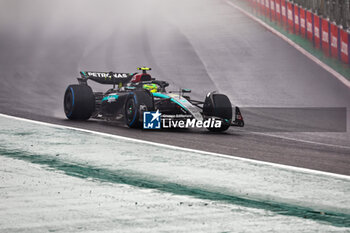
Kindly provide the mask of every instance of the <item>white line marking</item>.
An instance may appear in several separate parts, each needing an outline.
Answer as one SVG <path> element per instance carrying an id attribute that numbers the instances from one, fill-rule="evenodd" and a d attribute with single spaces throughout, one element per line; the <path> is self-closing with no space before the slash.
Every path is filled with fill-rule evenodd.
<path id="1" fill-rule="evenodd" d="M 350 180 L 350 176 L 321 171 L 304 168 L 296 167 L 288 165 L 279 164 L 251 159 L 244 158 L 238 157 L 232 155 L 228 155 L 198 150 L 169 145 L 137 139 L 116 135 L 78 128 L 67 126 L 44 122 L 33 120 L 17 117 L 12 116 L 0 113 L 1 117 L 18 120 L 31 123 L 58 128 L 74 130 L 98 135 L 113 138 L 140 143 L 161 147 L 170 149 L 175 150 L 190 152 L 208 155 L 212 156 L 241 161 L 262 165 L 274 167 L 298 172 L 315 174 L 319 175 L 328 176 L 336 178 Z"/>
<path id="2" fill-rule="evenodd" d="M 231 6 L 238 10 L 253 20 L 257 22 L 269 30 L 276 35 L 284 40 L 314 62 L 330 73 L 334 76 L 345 85 L 350 88 L 350 81 L 326 64 L 321 61 L 303 48 L 284 35 L 273 28 L 264 22 L 240 7 L 233 3 L 228 0 L 226 0 L 226 3 Z"/>
<path id="3" fill-rule="evenodd" d="M 241 132 L 245 132 L 249 134 L 261 135 L 271 137 L 283 139 L 293 141 L 300 142 L 304 143 L 317 145 L 331 147 L 335 147 L 345 149 L 350 149 L 350 147 L 346 146 L 333 144 L 318 142 L 308 140 L 293 138 L 285 136 L 280 135 L 276 135 L 268 133 L 256 132 L 250 132 L 242 130 L 241 131 Z"/>

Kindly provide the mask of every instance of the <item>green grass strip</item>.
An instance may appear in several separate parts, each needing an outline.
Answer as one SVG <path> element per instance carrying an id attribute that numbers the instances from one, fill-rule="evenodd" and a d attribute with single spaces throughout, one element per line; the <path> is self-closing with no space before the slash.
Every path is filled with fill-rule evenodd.
<path id="1" fill-rule="evenodd" d="M 177 195 L 181 195 L 190 196 L 201 199 L 213 201 L 221 201 L 250 208 L 262 209 L 273 212 L 277 214 L 297 217 L 319 221 L 340 227 L 350 227 L 350 215 L 341 213 L 329 212 L 320 212 L 309 208 L 270 201 L 252 200 L 237 196 L 210 191 L 203 188 L 192 187 L 176 183 L 160 181 L 155 177 L 151 177 L 148 175 L 126 170 L 112 170 L 93 166 L 85 164 L 75 163 L 63 160 L 58 157 L 51 157 L 46 155 L 34 154 L 18 150 L 7 149 L 2 145 L 0 148 L 0 155 L 11 158 L 26 161 L 35 164 L 43 165 L 50 170 L 54 169 L 63 172 L 67 175 L 84 179 L 91 179 L 103 182 L 125 184 L 141 188 L 152 189 Z"/>

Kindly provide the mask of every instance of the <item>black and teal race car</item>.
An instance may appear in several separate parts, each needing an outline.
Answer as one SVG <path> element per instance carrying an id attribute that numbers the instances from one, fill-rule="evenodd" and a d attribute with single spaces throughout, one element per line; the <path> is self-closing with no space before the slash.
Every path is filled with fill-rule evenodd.
<path id="1" fill-rule="evenodd" d="M 152 68 L 140 67 L 141 73 L 134 73 L 98 72 L 84 71 L 80 72 L 81 77 L 78 78 L 78 84 L 68 86 L 65 92 L 64 99 L 64 110 L 67 118 L 73 120 L 88 120 L 89 118 L 102 119 L 110 121 L 124 120 L 127 126 L 131 128 L 142 128 L 144 125 L 144 113 L 149 112 L 157 112 L 157 116 L 161 116 L 162 128 L 193 127 L 204 127 L 210 130 L 219 132 L 227 130 L 231 126 L 244 127 L 244 122 L 239 107 L 232 107 L 230 100 L 226 95 L 215 92 L 211 92 L 207 94 L 203 101 L 193 100 L 189 95 L 192 90 L 186 89 L 181 89 L 177 91 L 167 92 L 168 82 L 154 79 L 148 72 Z M 112 88 L 104 92 L 94 92 L 88 84 L 88 80 L 92 80 L 98 83 L 112 85 Z"/>

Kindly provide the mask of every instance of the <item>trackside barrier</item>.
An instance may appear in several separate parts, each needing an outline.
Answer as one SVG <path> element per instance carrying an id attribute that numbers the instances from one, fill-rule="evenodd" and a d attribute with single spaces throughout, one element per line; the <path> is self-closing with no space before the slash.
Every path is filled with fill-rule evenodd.
<path id="1" fill-rule="evenodd" d="M 265 13 L 265 0 L 259 0 L 260 10 L 260 15 L 264 15 Z"/>
<path id="2" fill-rule="evenodd" d="M 287 24 L 287 9 L 286 0 L 281 0 L 281 7 L 282 23 L 285 28 L 286 28 Z"/>
<path id="3" fill-rule="evenodd" d="M 270 5 L 269 0 L 265 0 L 265 14 L 267 18 L 270 18 Z"/>
<path id="4" fill-rule="evenodd" d="M 295 32 L 294 31 L 294 8 L 292 4 L 293 3 L 287 2 L 287 9 L 288 25 L 288 31 L 291 33 Z"/>
<path id="5" fill-rule="evenodd" d="M 330 25 L 331 37 L 331 56 L 338 59 L 340 54 L 338 50 L 340 49 L 340 33 L 339 29 L 336 24 L 331 23 Z"/>
<path id="6" fill-rule="evenodd" d="M 313 27 L 314 29 L 313 24 L 313 15 L 310 11 L 306 11 L 306 15 L 307 23 L 306 21 L 307 29 L 307 37 L 312 43 L 313 41 Z"/>
<path id="7" fill-rule="evenodd" d="M 341 28 L 334 23 L 322 18 L 308 10 L 305 9 L 287 0 L 246 0 L 254 13 L 265 17 L 271 21 L 276 23 L 281 26 L 290 33 L 302 36 L 312 42 L 314 47 L 322 50 L 325 55 L 338 59 L 347 64 L 350 64 L 350 37 L 349 32 Z"/>
<path id="8" fill-rule="evenodd" d="M 322 49 L 324 53 L 326 56 L 330 56 L 330 25 L 329 21 L 325 19 L 321 19 L 322 31 L 321 29 L 322 41 Z"/>
<path id="9" fill-rule="evenodd" d="M 314 45 L 316 48 L 320 48 L 321 47 L 320 26 L 320 17 L 317 16 L 313 14 L 314 22 L 313 27 L 314 25 L 314 31 L 313 29 L 314 35 Z"/>
<path id="10" fill-rule="evenodd" d="M 270 0 L 270 16 L 272 21 L 275 21 L 276 19 L 275 4 L 275 0 Z"/>
<path id="11" fill-rule="evenodd" d="M 299 18 L 300 16 L 300 32 L 301 36 L 306 37 L 306 13 L 305 9 L 301 8 L 300 8 L 299 12 L 300 10 Z"/>
<path id="12" fill-rule="evenodd" d="M 346 63 L 349 63 L 349 35 L 345 30 L 341 29 L 340 30 L 340 46 L 341 60 Z"/>
<path id="13" fill-rule="evenodd" d="M 300 10 L 298 6 L 296 5 L 294 5 L 294 30 L 295 34 L 298 34 L 299 36 L 300 32 L 300 19 L 299 14 L 300 16 Z"/>
<path id="14" fill-rule="evenodd" d="M 256 15 L 258 13 L 259 5 L 259 4 L 258 0 L 253 0 L 253 11 Z"/>
<path id="15" fill-rule="evenodd" d="M 260 5 L 261 15 L 264 15 L 265 17 L 265 0 L 260 0 Z"/>
<path id="16" fill-rule="evenodd" d="M 281 0 L 275 0 L 275 9 L 276 15 L 275 19 L 280 25 L 281 23 L 281 16 L 282 18 L 281 13 Z"/>

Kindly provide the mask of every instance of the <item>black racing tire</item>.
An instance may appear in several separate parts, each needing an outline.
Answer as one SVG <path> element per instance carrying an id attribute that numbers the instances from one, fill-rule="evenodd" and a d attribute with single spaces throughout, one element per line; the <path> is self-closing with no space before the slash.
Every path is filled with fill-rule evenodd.
<path id="1" fill-rule="evenodd" d="M 217 117 L 222 119 L 221 126 L 220 128 L 209 127 L 207 129 L 213 132 L 221 132 L 225 131 L 231 126 L 232 118 L 232 107 L 231 103 L 229 99 L 226 95 L 217 93 L 209 93 L 206 97 L 203 108 L 203 114 L 207 117 Z"/>
<path id="2" fill-rule="evenodd" d="M 138 90 L 137 91 L 131 92 L 127 97 L 125 101 L 124 110 L 124 116 L 126 125 L 131 128 L 140 128 L 142 127 L 143 119 L 143 111 L 141 111 L 140 107 L 141 105 L 145 107 L 144 111 L 153 111 L 154 109 L 154 102 L 153 97 L 148 90 Z"/>
<path id="3" fill-rule="evenodd" d="M 66 117 L 71 120 L 88 120 L 91 116 L 95 109 L 95 98 L 92 90 L 90 86 L 84 85 L 69 85 L 66 90 L 64 97 L 64 109 Z"/>

